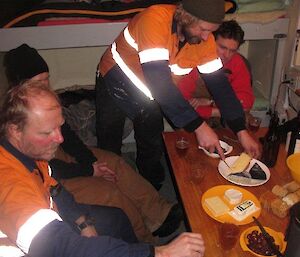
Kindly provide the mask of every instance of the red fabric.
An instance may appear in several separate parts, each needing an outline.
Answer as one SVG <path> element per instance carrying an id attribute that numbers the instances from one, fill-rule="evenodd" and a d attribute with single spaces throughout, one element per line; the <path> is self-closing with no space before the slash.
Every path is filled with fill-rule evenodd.
<path id="1" fill-rule="evenodd" d="M 241 102 L 242 105 L 245 110 L 250 110 L 252 107 L 254 103 L 255 98 L 253 92 L 251 82 L 251 77 L 248 69 L 243 59 L 239 54 L 235 54 L 231 60 L 224 66 L 226 70 L 227 69 L 231 70 L 232 74 L 228 77 L 231 85 L 238 98 Z"/>
<path id="2" fill-rule="evenodd" d="M 59 19 L 54 19 L 42 21 L 38 23 L 38 26 L 46 26 L 61 25 L 80 24 L 100 23 L 105 23 L 110 22 L 108 23 L 117 22 L 127 22 L 129 21 L 128 17 L 127 19 L 113 20 L 102 19 L 90 18 L 69 18 L 71 19 L 65 18 L 61 18 Z"/>
<path id="3" fill-rule="evenodd" d="M 232 74 L 228 74 L 228 79 L 238 99 L 240 100 L 244 110 L 250 110 L 253 105 L 255 100 L 251 84 L 251 77 L 248 69 L 243 59 L 239 54 L 235 54 L 229 62 L 224 65 L 224 69 L 230 70 Z M 196 82 L 199 78 L 199 74 L 198 69 L 194 68 L 191 73 L 186 76 L 180 81 L 178 85 L 179 89 L 183 95 L 186 100 L 193 98 L 193 94 L 196 89 Z M 197 108 L 197 112 L 202 118 L 207 119 L 211 116 L 212 112 L 212 106 L 202 106 Z"/>

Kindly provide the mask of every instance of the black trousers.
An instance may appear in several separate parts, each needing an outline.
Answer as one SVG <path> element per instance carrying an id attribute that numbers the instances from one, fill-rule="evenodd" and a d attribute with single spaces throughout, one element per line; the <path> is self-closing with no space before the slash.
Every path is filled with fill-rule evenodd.
<path id="1" fill-rule="evenodd" d="M 150 256 L 151 250 L 153 247 L 148 244 L 138 243 L 127 216 L 120 209 L 116 208 L 93 205 L 81 205 L 82 208 L 86 208 L 87 212 L 95 218 L 96 222 L 95 226 L 99 236 L 87 238 L 89 237 L 80 236 L 79 232 L 73 224 L 68 224 L 68 222 L 62 222 L 55 220 L 46 225 L 33 239 L 30 245 L 29 253 L 25 256 L 32 257 L 98 257 L 102 256 L 109 257 L 143 257 Z M 77 232 L 73 233 L 75 229 Z"/>
<path id="2" fill-rule="evenodd" d="M 163 118 L 162 113 L 158 104 L 155 100 L 148 99 L 140 90 L 136 88 L 121 70 L 116 66 L 108 72 L 104 78 L 98 77 L 96 81 L 96 129 L 98 142 L 98 146 L 103 149 L 108 150 L 120 155 L 121 153 L 122 139 L 125 117 L 129 117 L 133 122 L 134 128 L 134 133 L 137 146 L 137 154 L 136 163 L 139 170 L 140 174 L 156 187 L 164 181 L 164 171 L 160 162 L 163 152 L 162 138 L 163 126 Z"/>

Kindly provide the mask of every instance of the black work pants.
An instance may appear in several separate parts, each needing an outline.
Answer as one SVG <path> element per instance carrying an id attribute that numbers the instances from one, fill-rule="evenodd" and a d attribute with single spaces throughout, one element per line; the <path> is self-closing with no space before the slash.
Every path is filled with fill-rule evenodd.
<path id="1" fill-rule="evenodd" d="M 121 153 L 122 139 L 125 117 L 129 117 L 133 122 L 134 126 L 134 133 L 137 146 L 137 154 L 136 163 L 141 175 L 151 183 L 157 189 L 164 179 L 164 171 L 160 162 L 163 152 L 162 140 L 163 124 L 163 117 L 158 103 L 154 100 L 148 99 L 140 90 L 136 88 L 121 70 L 116 66 L 107 73 L 104 78 L 98 77 L 96 81 L 96 128 L 98 143 L 98 147 L 108 150 L 120 155 Z"/>

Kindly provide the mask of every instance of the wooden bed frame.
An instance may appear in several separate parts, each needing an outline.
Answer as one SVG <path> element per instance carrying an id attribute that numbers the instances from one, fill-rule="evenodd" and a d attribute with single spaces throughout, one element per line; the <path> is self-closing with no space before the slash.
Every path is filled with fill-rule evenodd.
<path id="1" fill-rule="evenodd" d="M 25 43 L 39 50 L 72 48 L 85 47 L 106 46 L 110 45 L 123 28 L 127 25 L 127 22 L 108 22 L 106 23 L 83 24 L 46 26 L 23 27 L 0 29 L 0 52 L 5 52 L 22 44 Z M 270 97 L 271 103 L 276 97 L 277 88 L 282 78 L 283 64 L 285 46 L 289 25 L 289 18 L 280 18 L 268 23 L 258 23 L 254 22 L 240 23 L 245 33 L 245 40 L 262 40 L 277 39 L 277 48 L 274 66 L 274 74 L 272 86 L 272 94 Z"/>
<path id="2" fill-rule="evenodd" d="M 23 43 L 26 43 L 33 47 L 40 50 L 45 49 L 53 49 L 79 47 L 96 46 L 104 46 L 109 45 L 126 25 L 126 22 L 110 22 L 108 23 L 84 24 L 51 26 L 21 27 L 4 29 L 0 29 L 0 51 L 7 51 L 18 46 Z M 245 23 L 241 25 L 245 32 L 245 40 L 257 40 L 272 39 L 278 35 L 286 35 L 288 31 L 289 18 L 282 18 L 274 21 L 274 22 L 265 24 L 251 23 Z"/>

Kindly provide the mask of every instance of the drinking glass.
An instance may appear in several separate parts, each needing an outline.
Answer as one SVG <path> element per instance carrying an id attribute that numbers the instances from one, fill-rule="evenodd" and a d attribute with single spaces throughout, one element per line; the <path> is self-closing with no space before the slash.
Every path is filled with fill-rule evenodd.
<path id="1" fill-rule="evenodd" d="M 203 181 L 205 174 L 204 170 L 200 168 L 192 168 L 191 170 L 191 174 L 190 178 L 191 182 L 196 183 L 194 184 L 199 184 Z"/>
<path id="2" fill-rule="evenodd" d="M 252 133 L 256 133 L 258 130 L 261 124 L 262 119 L 258 117 L 252 116 L 250 116 L 248 122 L 248 128 Z"/>
<path id="3" fill-rule="evenodd" d="M 238 226 L 234 224 L 225 222 L 220 225 L 219 232 L 219 238 L 220 244 L 222 248 L 224 251 L 228 251 L 232 249 L 235 245 L 239 236 L 239 233 L 240 231 Z"/>
<path id="4" fill-rule="evenodd" d="M 180 155 L 184 155 L 186 153 L 189 146 L 189 142 L 187 138 L 183 136 L 181 136 L 177 138 L 175 143 L 177 151 L 179 154 Z"/>

